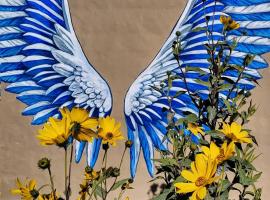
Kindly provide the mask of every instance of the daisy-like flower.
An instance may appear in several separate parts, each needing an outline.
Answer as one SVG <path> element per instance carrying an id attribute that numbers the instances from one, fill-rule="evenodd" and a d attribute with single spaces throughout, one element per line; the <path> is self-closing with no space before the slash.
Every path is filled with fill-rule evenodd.
<path id="1" fill-rule="evenodd" d="M 119 122 L 117 123 L 114 118 L 108 116 L 105 118 L 100 118 L 99 121 L 99 126 L 98 135 L 101 139 L 102 138 L 103 143 L 108 143 L 112 145 L 112 146 L 116 146 L 116 141 L 119 140 L 123 140 L 124 138 L 120 129 L 121 128 L 121 124 Z"/>
<path id="2" fill-rule="evenodd" d="M 66 147 L 66 146 L 68 142 L 68 138 L 69 138 L 71 134 L 70 131 L 70 119 L 66 117 L 63 117 L 61 120 L 51 117 L 41 130 L 39 130 L 39 134 L 37 137 L 40 141 L 41 144 L 45 146 L 50 145 L 56 145 L 60 147 Z"/>
<path id="3" fill-rule="evenodd" d="M 229 159 L 234 155 L 235 151 L 235 143 L 233 142 L 231 142 L 228 146 L 227 141 L 225 141 L 220 148 L 213 142 L 211 142 L 210 147 L 210 148 L 206 146 L 202 146 L 202 150 L 204 154 L 207 158 L 209 158 L 213 160 L 216 160 L 218 164 L 220 164 L 225 161 Z"/>
<path id="4" fill-rule="evenodd" d="M 199 126 L 195 123 L 188 123 L 187 127 L 187 131 L 188 129 L 192 134 L 196 135 L 200 134 L 204 135 L 203 129 L 204 128 Z"/>
<path id="5" fill-rule="evenodd" d="M 242 126 L 236 122 L 233 122 L 231 125 L 226 123 L 223 123 L 223 127 L 220 131 L 234 142 L 239 143 L 252 143 L 252 140 L 249 135 L 247 131 L 242 130 Z"/>
<path id="6" fill-rule="evenodd" d="M 98 120 L 95 118 L 90 118 L 89 116 L 89 112 L 86 110 L 81 108 L 73 107 L 71 111 L 68 108 L 64 108 L 60 110 L 61 113 L 63 117 L 65 117 L 69 119 L 71 123 L 71 133 L 74 138 L 79 141 L 85 141 L 92 142 L 93 138 L 97 137 L 96 131 L 98 126 Z"/>
<path id="7" fill-rule="evenodd" d="M 240 28 L 240 24 L 235 21 L 229 16 L 228 17 L 226 16 L 221 16 L 220 18 L 220 22 L 224 25 L 224 29 L 228 31 L 235 30 L 239 28 Z"/>
<path id="8" fill-rule="evenodd" d="M 11 191 L 12 194 L 16 195 L 20 195 L 22 200 L 32 200 L 34 199 L 43 200 L 41 196 L 36 188 L 36 181 L 32 179 L 32 180 L 29 181 L 29 183 L 23 184 L 21 182 L 17 177 L 16 184 L 17 188 L 12 190 Z"/>
<path id="9" fill-rule="evenodd" d="M 195 162 L 191 162 L 191 170 L 183 170 L 181 173 L 182 177 L 186 179 L 189 182 L 182 182 L 174 184 L 176 188 L 176 192 L 180 194 L 193 193 L 191 197 L 190 196 L 190 200 L 200 200 L 204 199 L 207 194 L 207 190 L 206 186 L 211 184 L 220 178 L 215 176 L 215 175 L 217 168 L 217 162 L 214 161 L 210 159 L 205 159 L 205 156 L 201 154 L 197 154 L 195 158 Z"/>

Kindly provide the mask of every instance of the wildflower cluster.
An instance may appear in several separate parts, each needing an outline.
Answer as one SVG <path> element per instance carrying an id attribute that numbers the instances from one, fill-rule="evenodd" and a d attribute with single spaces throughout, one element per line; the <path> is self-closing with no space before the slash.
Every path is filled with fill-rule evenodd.
<path id="1" fill-rule="evenodd" d="M 131 147 L 132 143 L 130 141 L 126 141 L 125 149 L 123 153 L 118 167 L 107 167 L 108 152 L 111 146 L 116 146 L 118 141 L 124 140 L 121 130 L 121 124 L 115 121 L 115 119 L 109 116 L 100 118 L 89 117 L 89 112 L 84 109 L 75 107 L 71 111 L 67 108 L 61 108 L 60 111 L 61 117 L 57 118 L 50 117 L 39 132 L 38 138 L 42 146 L 56 145 L 57 146 L 64 150 L 64 170 L 65 176 L 64 183 L 65 187 L 64 191 L 63 198 L 59 196 L 54 185 L 54 179 L 51 170 L 51 161 L 47 158 L 43 158 L 38 161 L 38 167 L 43 170 L 47 171 L 50 179 L 50 193 L 45 193 L 41 191 L 48 185 L 44 185 L 37 189 L 35 180 L 30 180 L 29 183 L 23 183 L 17 178 L 16 184 L 17 188 L 11 191 L 14 194 L 20 196 L 22 200 L 69 200 L 71 197 L 71 174 L 74 149 L 73 148 L 75 141 L 80 142 L 87 142 L 92 143 L 95 139 L 102 140 L 104 155 L 101 170 L 96 171 L 88 166 L 86 166 L 82 183 L 80 185 L 78 200 L 93 199 L 107 199 L 110 192 L 120 189 L 118 200 L 120 200 L 127 189 L 131 189 L 132 180 L 127 178 L 127 179 L 118 180 L 124 156 L 127 149 Z M 107 182 L 110 178 L 112 183 L 109 188 Z"/>
<path id="2" fill-rule="evenodd" d="M 260 178 L 261 174 L 252 163 L 257 158 L 254 147 L 257 143 L 255 138 L 252 134 L 251 130 L 244 128 L 256 110 L 255 106 L 249 98 L 251 94 L 245 87 L 241 87 L 240 80 L 245 79 L 255 83 L 258 83 L 245 73 L 245 69 L 253 62 L 254 55 L 247 55 L 243 60 L 242 65 L 233 65 L 230 61 L 232 52 L 237 46 L 237 40 L 232 40 L 228 41 L 227 36 L 229 32 L 237 29 L 241 26 L 231 18 L 226 16 L 221 16 L 220 21 L 223 25 L 223 36 L 217 41 L 213 40 L 212 30 L 209 26 L 198 28 L 193 31 L 204 31 L 209 39 L 208 43 L 204 45 L 208 53 L 209 71 L 205 71 L 199 67 L 182 67 L 180 63 L 181 47 L 181 32 L 176 32 L 176 40 L 172 46 L 172 51 L 181 71 L 181 75 L 171 72 L 167 73 L 168 79 L 154 88 L 167 96 L 169 108 L 164 108 L 163 111 L 167 113 L 167 117 L 168 121 L 166 139 L 170 141 L 172 147 L 167 151 L 160 151 L 161 159 L 155 159 L 155 164 L 157 171 L 153 181 L 161 180 L 160 190 L 158 195 L 152 190 L 152 200 L 169 199 L 189 199 L 193 200 L 230 199 L 232 192 L 240 199 L 252 199 L 259 200 L 261 197 L 261 189 L 256 187 L 255 183 Z M 188 110 L 183 113 L 184 117 L 179 119 L 175 110 L 172 106 L 172 102 L 181 95 L 185 95 L 189 97 L 188 102 L 192 102 L 195 112 Z M 209 93 L 202 95 L 199 90 L 195 91 L 190 89 L 187 79 L 187 73 L 198 73 L 201 79 L 196 81 L 208 89 Z M 171 92 L 170 91 L 175 81 L 180 80 L 185 84 L 185 91 Z M 233 70 L 237 74 L 236 78 L 230 80 L 226 74 Z M 206 19 L 209 23 L 210 18 L 206 16 Z"/>

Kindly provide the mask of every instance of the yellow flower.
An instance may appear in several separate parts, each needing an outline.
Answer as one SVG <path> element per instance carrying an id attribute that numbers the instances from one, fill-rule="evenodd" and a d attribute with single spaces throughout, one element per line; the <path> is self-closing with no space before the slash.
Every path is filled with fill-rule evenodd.
<path id="1" fill-rule="evenodd" d="M 200 134 L 204 135 L 203 128 L 199 126 L 195 123 L 188 123 L 187 130 L 189 130 L 192 134 L 197 135 L 200 133 Z"/>
<path id="2" fill-rule="evenodd" d="M 230 138 L 233 142 L 244 143 L 252 143 L 252 139 L 249 136 L 248 132 L 246 131 L 242 131 L 242 126 L 236 122 L 234 122 L 230 125 L 226 123 L 223 123 L 223 129 L 220 130 L 222 133 L 226 135 L 226 137 Z"/>
<path id="3" fill-rule="evenodd" d="M 98 136 L 103 139 L 103 143 L 108 143 L 114 146 L 116 146 L 116 141 L 119 140 L 123 140 L 124 138 L 120 129 L 121 125 L 120 123 L 116 123 L 114 118 L 108 116 L 105 118 L 100 118 L 99 121 L 100 129 L 99 127 Z"/>
<path id="4" fill-rule="evenodd" d="M 64 108 L 60 110 L 61 113 L 63 117 L 66 117 L 70 119 L 71 125 L 71 133 L 74 138 L 79 141 L 85 141 L 92 142 L 93 138 L 98 136 L 97 135 L 95 131 L 96 131 L 98 126 L 98 120 L 95 118 L 91 118 L 89 117 L 89 113 L 87 110 L 80 108 L 74 107 L 70 112 L 68 108 Z"/>
<path id="5" fill-rule="evenodd" d="M 100 174 L 101 173 L 93 170 L 89 171 L 91 172 L 85 172 L 85 179 L 86 181 L 90 181 L 97 180 L 99 178 Z"/>
<path id="6" fill-rule="evenodd" d="M 204 199 L 207 193 L 207 189 L 206 186 L 211 184 L 216 181 L 219 177 L 215 177 L 215 175 L 217 168 L 217 162 L 214 161 L 210 159 L 205 159 L 205 156 L 201 154 L 197 154 L 195 158 L 195 162 L 191 162 L 191 170 L 183 170 L 181 173 L 182 177 L 189 181 L 188 183 L 181 182 L 174 185 L 175 186 L 177 191 L 176 192 L 180 194 L 184 194 L 193 192 L 192 196 L 189 198 L 192 200 L 200 200 Z"/>
<path id="7" fill-rule="evenodd" d="M 240 24 L 235 21 L 229 16 L 228 17 L 226 16 L 222 16 L 220 17 L 220 21 L 224 26 L 225 30 L 229 31 L 231 30 L 235 30 L 239 28 L 240 28 Z"/>
<path id="8" fill-rule="evenodd" d="M 20 195 L 22 200 L 31 200 L 35 199 L 42 200 L 42 198 L 39 194 L 39 193 L 36 189 L 36 181 L 32 179 L 33 180 L 30 180 L 28 184 L 23 185 L 19 179 L 17 177 L 16 184 L 17 188 L 12 190 L 11 191 L 12 194 L 16 195 Z"/>
<path id="9" fill-rule="evenodd" d="M 85 181 L 81 184 L 80 185 L 81 190 L 79 191 L 79 195 L 80 195 L 77 200 L 85 200 L 87 196 L 87 193 L 89 189 L 89 186 L 86 180 L 83 180 Z"/>
<path id="10" fill-rule="evenodd" d="M 37 137 L 40 141 L 41 144 L 46 146 L 49 145 L 57 145 L 60 147 L 65 147 L 67 143 L 69 136 L 71 135 L 70 130 L 70 119 L 66 117 L 63 117 L 61 120 L 57 119 L 51 117 L 41 130 L 39 130 L 39 134 Z"/>
<path id="11" fill-rule="evenodd" d="M 233 142 L 231 142 L 228 146 L 227 141 L 225 141 L 220 148 L 213 142 L 211 142 L 210 147 L 211 148 L 209 148 L 205 146 L 202 147 L 202 150 L 206 157 L 212 159 L 212 160 L 216 160 L 218 164 L 220 164 L 226 160 L 230 159 L 233 155 L 235 152 L 235 143 Z"/>

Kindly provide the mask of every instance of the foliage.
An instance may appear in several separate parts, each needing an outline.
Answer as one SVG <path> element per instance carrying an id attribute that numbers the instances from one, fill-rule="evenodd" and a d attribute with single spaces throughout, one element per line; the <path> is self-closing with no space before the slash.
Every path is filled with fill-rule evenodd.
<path id="1" fill-rule="evenodd" d="M 51 171 L 51 161 L 47 158 L 43 158 L 38 161 L 38 166 L 40 169 L 48 172 L 50 183 L 39 188 L 36 187 L 36 182 L 33 178 L 29 183 L 22 184 L 18 178 L 16 184 L 17 188 L 10 191 L 14 194 L 20 196 L 22 200 L 69 200 L 71 196 L 71 177 L 75 138 L 79 142 L 93 142 L 93 138 L 101 138 L 103 141 L 102 148 L 104 152 L 101 169 L 96 171 L 88 166 L 85 167 L 84 176 L 80 188 L 78 200 L 107 199 L 109 194 L 115 191 L 119 191 L 119 194 L 116 200 L 122 199 L 125 191 L 132 188 L 131 185 L 134 181 L 129 178 L 119 180 L 122 164 L 126 150 L 132 146 L 131 141 L 127 141 L 119 164 L 117 167 L 107 165 L 108 154 L 111 146 L 116 146 L 118 141 L 125 139 L 122 135 L 120 124 L 115 121 L 112 117 L 101 118 L 97 119 L 89 117 L 88 111 L 78 108 L 74 108 L 70 111 L 68 108 L 59 109 L 62 115 L 61 119 L 49 118 L 48 122 L 44 124 L 44 126 L 39 132 L 38 139 L 40 140 L 40 144 L 45 146 L 54 145 L 60 147 L 59 150 L 64 150 L 64 173 L 65 173 L 63 182 L 65 186 L 63 197 L 57 193 L 60 191 L 54 187 L 54 178 Z M 48 194 L 43 192 L 49 185 L 50 191 Z"/>
<path id="2" fill-rule="evenodd" d="M 210 40 L 204 45 L 208 53 L 209 71 L 196 67 L 181 67 L 179 56 L 181 53 L 181 32 L 176 32 L 176 39 L 172 46 L 173 53 L 181 71 L 181 75 L 169 71 L 167 80 L 154 88 L 167 96 L 169 107 L 162 110 L 167 113 L 168 121 L 166 139 L 170 141 L 171 146 L 168 151 L 160 152 L 162 158 L 154 160 L 157 171 L 153 180 L 156 190 L 152 190 L 153 200 L 174 199 L 205 199 L 209 200 L 213 199 L 228 200 L 232 191 L 238 192 L 239 199 L 253 199 L 257 200 L 261 199 L 261 188 L 257 188 L 255 184 L 261 175 L 254 165 L 254 160 L 258 157 L 255 153 L 257 142 L 251 131 L 244 128 L 256 111 L 256 107 L 250 99 L 251 93 L 239 84 L 241 79 L 245 79 L 257 83 L 257 82 L 245 73 L 245 70 L 254 59 L 254 55 L 247 55 L 244 60 L 241 66 L 230 64 L 231 54 L 237 45 L 237 41 L 229 42 L 226 40 L 227 32 L 240 28 L 238 24 L 230 18 L 222 16 L 220 20 L 224 26 L 222 40 L 215 42 L 211 39 L 212 33 L 209 27 L 205 28 L 201 28 L 193 31 L 199 31 L 204 30 Z M 172 104 L 175 98 L 188 94 L 190 100 L 196 108 L 197 113 L 189 111 L 184 112 L 184 118 L 178 118 Z M 197 80 L 198 83 L 207 87 L 209 92 L 205 98 L 199 92 L 192 92 L 189 88 L 186 74 L 191 72 L 199 74 L 200 80 Z M 174 93 L 170 92 L 173 83 L 180 79 L 185 85 L 185 90 Z M 236 79 L 230 79 L 225 74 L 231 70 L 235 71 L 238 75 Z M 205 170 L 217 164 L 217 168 L 212 167 L 213 177 L 218 177 L 213 180 Z M 162 184 L 162 189 L 157 195 L 157 189 Z M 205 161 L 198 161 L 203 158 Z"/>

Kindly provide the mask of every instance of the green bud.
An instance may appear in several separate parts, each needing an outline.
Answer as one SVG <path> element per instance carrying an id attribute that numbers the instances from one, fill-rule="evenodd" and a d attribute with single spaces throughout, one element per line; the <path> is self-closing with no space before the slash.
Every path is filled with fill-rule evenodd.
<path id="1" fill-rule="evenodd" d="M 111 175 L 112 177 L 116 177 L 120 176 L 120 169 L 118 168 L 114 168 Z"/>
<path id="2" fill-rule="evenodd" d="M 181 32 L 179 31 L 177 31 L 176 34 L 177 37 L 181 36 Z"/>
<path id="3" fill-rule="evenodd" d="M 90 173 L 94 170 L 89 166 L 86 166 L 85 168 L 85 172 L 89 174 Z"/>
<path id="4" fill-rule="evenodd" d="M 38 167 L 43 170 L 50 168 L 50 160 L 47 158 L 43 158 L 39 160 L 38 163 Z"/>

